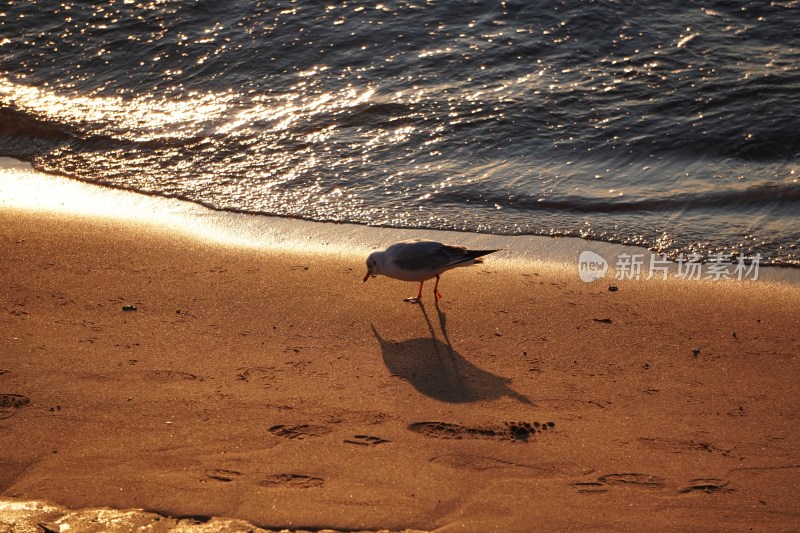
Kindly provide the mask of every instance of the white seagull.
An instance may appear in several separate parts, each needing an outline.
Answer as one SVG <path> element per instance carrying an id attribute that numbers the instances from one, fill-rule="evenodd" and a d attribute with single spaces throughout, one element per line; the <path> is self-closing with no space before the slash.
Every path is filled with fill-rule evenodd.
<path id="1" fill-rule="evenodd" d="M 391 245 L 384 251 L 377 251 L 370 254 L 366 260 L 367 272 L 364 278 L 364 283 L 371 277 L 382 275 L 403 281 L 420 282 L 419 292 L 417 298 L 407 298 L 406 301 L 416 302 L 422 298 L 422 289 L 424 281 L 435 278 L 434 295 L 437 302 L 441 297 L 438 288 L 439 277 L 444 272 L 453 268 L 482 263 L 482 256 L 498 251 L 499 250 L 469 250 L 464 247 L 448 245 L 439 242 L 427 240 L 406 240 Z"/>

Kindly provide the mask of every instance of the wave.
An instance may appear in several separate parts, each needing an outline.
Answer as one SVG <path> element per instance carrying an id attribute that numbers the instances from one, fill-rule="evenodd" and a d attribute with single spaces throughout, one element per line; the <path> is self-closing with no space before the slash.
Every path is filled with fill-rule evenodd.
<path id="1" fill-rule="evenodd" d="M 71 143 L 78 138 L 77 131 L 73 128 L 66 124 L 45 119 L 32 114 L 8 107 L 0 107 L 0 154 L 29 161 L 37 156 Z"/>
<path id="2" fill-rule="evenodd" d="M 441 192 L 432 197 L 431 201 L 441 204 L 453 204 L 451 203 L 478 205 L 482 203 L 502 206 L 507 209 L 526 211 L 557 211 L 590 214 L 613 213 L 641 213 L 656 212 L 661 213 L 674 211 L 720 209 L 759 209 L 765 206 L 785 205 L 789 207 L 800 203 L 800 184 L 760 184 L 745 189 L 729 190 L 712 190 L 701 192 L 681 193 L 658 197 L 633 199 L 607 198 L 596 198 L 581 196 L 564 196 L 556 198 L 515 196 L 507 194 L 485 193 L 474 195 L 465 194 L 466 191 L 447 191 Z"/>
<path id="3" fill-rule="evenodd" d="M 208 140 L 208 136 L 176 137 L 165 136 L 143 140 L 120 138 L 113 135 L 90 133 L 75 125 L 45 118 L 33 113 L 9 107 L 1 107 L 0 112 L 0 154 L 28 161 L 36 157 L 51 154 L 61 148 L 68 146 L 76 153 L 120 150 L 121 149 L 150 151 L 189 146 Z"/>

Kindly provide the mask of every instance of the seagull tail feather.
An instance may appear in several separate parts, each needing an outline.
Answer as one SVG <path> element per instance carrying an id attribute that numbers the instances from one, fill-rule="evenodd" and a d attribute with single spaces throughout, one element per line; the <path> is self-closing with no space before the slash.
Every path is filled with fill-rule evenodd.
<path id="1" fill-rule="evenodd" d="M 501 250 L 495 249 L 493 250 L 468 250 L 466 254 L 467 257 L 465 261 L 469 260 L 474 259 L 474 263 L 482 263 L 484 259 L 479 259 L 484 256 Z"/>

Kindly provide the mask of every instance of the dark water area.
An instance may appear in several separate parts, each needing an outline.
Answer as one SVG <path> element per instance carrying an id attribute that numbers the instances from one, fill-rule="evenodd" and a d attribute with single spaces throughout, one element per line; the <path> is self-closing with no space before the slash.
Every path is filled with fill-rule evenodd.
<path id="1" fill-rule="evenodd" d="M 645 246 L 669 256 L 733 254 L 760 259 L 761 263 L 800 266 L 800 2 L 634 2 L 426 1 L 317 3 L 308 1 L 124 1 L 108 2 L 11 1 L 0 6 L 0 154 L 30 160 L 38 169 L 116 187 L 191 200 L 217 209 L 397 227 L 448 229 L 504 235 L 563 235 Z"/>

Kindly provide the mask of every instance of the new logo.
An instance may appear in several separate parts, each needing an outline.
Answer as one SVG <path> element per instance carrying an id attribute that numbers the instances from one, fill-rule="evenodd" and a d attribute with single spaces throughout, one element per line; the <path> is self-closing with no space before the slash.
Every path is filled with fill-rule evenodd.
<path id="1" fill-rule="evenodd" d="M 592 282 L 604 277 L 608 269 L 608 264 L 604 258 L 595 252 L 589 251 L 582 251 L 579 257 L 578 270 L 580 279 L 584 282 Z"/>

